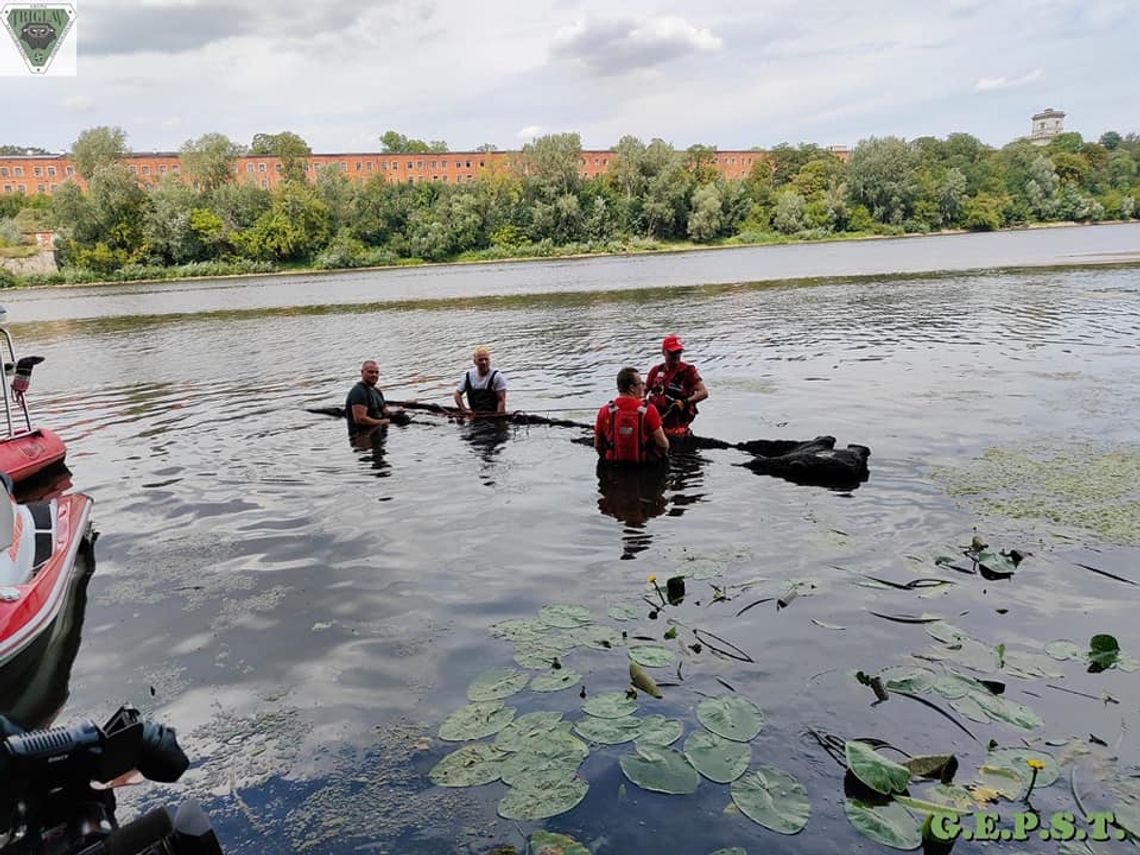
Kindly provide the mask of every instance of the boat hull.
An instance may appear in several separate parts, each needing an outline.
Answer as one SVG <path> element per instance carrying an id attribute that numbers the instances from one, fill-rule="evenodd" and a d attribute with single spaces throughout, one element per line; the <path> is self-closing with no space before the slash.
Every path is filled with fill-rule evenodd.
<path id="1" fill-rule="evenodd" d="M 61 463 L 65 458 L 66 450 L 63 440 L 53 431 L 42 428 L 0 440 L 0 471 L 7 472 L 15 483 L 25 480 L 48 468 Z"/>

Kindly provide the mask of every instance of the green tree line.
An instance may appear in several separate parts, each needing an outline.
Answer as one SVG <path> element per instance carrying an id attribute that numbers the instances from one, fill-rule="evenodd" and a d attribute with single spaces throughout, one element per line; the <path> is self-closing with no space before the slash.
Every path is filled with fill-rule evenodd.
<path id="1" fill-rule="evenodd" d="M 579 175 L 581 143 L 577 133 L 546 135 L 525 146 L 505 169 L 483 170 L 471 184 L 390 183 L 379 175 L 357 183 L 334 167 L 322 169 L 313 183 L 305 181 L 309 145 L 295 133 L 258 134 L 246 148 L 215 132 L 186 142 L 181 149 L 184 178 L 170 174 L 144 188 L 125 165 L 126 134 L 116 127 L 84 130 L 71 149 L 77 170 L 88 182 L 86 193 L 68 181 L 48 200 L 15 196 L 0 197 L 0 222 L 16 218 L 26 206 L 57 230 L 65 278 L 126 278 L 180 266 L 193 272 L 256 271 L 291 265 L 342 268 L 407 262 L 541 256 L 651 248 L 664 242 L 751 243 L 848 235 L 923 233 L 944 229 L 989 230 L 1038 222 L 1118 220 L 1140 216 L 1140 137 L 1107 132 L 1095 143 L 1065 132 L 1041 148 L 1021 139 L 995 149 L 964 133 L 910 140 L 888 137 L 860 140 L 846 162 L 818 146 L 781 144 L 757 157 L 746 179 L 727 180 L 715 169 L 715 147 L 700 145 L 678 150 L 665 141 L 624 137 L 614 146 L 606 175 L 586 180 Z M 272 192 L 237 181 L 235 159 L 248 151 L 282 157 L 282 183 Z M 426 143 L 389 131 L 381 139 L 385 151 L 447 150 L 442 140 Z"/>

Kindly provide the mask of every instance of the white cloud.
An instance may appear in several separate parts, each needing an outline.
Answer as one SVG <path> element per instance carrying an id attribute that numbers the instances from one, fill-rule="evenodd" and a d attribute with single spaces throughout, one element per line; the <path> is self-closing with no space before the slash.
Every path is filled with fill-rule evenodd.
<path id="1" fill-rule="evenodd" d="M 1015 88 L 1028 85 L 1044 78 L 1044 73 L 1041 68 L 1037 68 L 1021 76 L 1011 79 L 1004 76 L 992 78 L 982 78 L 977 81 L 974 87 L 974 92 L 980 92 Z"/>
<path id="2" fill-rule="evenodd" d="M 718 51 L 724 43 L 708 29 L 696 27 L 682 17 L 671 15 L 641 20 L 631 19 L 588 19 L 560 29 L 555 35 L 551 45 L 552 54 L 559 58 L 579 61 L 594 73 L 608 75 L 652 66 L 691 54 Z"/>
<path id="3" fill-rule="evenodd" d="M 516 134 L 516 138 L 520 141 L 525 142 L 529 142 L 542 133 L 543 129 L 540 125 L 530 125 L 519 130 Z"/>
<path id="4" fill-rule="evenodd" d="M 89 112 L 95 107 L 95 99 L 87 95 L 75 95 L 64 98 L 61 103 L 64 109 L 75 112 Z"/>

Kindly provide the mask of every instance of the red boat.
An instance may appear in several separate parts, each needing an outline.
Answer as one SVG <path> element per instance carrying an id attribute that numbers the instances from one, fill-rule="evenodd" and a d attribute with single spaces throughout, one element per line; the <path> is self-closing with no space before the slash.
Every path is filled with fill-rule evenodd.
<path id="1" fill-rule="evenodd" d="M 43 361 L 42 357 L 35 356 L 16 358 L 11 335 L 3 325 L 7 312 L 0 306 L 0 348 L 4 349 L 3 355 L 5 378 L 12 376 L 11 386 L 1 382 L 3 418 L 0 422 L 0 472 L 7 472 L 14 482 L 18 483 L 62 462 L 66 453 L 65 445 L 58 435 L 44 428 L 33 428 L 25 397 L 34 366 Z"/>
<path id="2" fill-rule="evenodd" d="M 6 489 L 0 489 L 0 669 L 19 668 L 19 661 L 35 656 L 37 643 L 47 636 L 71 595 L 76 580 L 84 575 L 79 559 L 80 550 L 91 542 L 90 515 L 93 501 L 84 494 L 72 494 L 45 501 L 17 504 Z"/>

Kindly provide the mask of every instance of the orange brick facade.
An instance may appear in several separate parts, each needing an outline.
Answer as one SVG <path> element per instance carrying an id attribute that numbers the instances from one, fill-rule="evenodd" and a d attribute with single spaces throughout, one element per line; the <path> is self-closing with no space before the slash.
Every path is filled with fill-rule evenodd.
<path id="1" fill-rule="evenodd" d="M 307 177 L 314 182 L 320 169 L 337 168 L 353 181 L 365 181 L 381 175 L 386 181 L 410 183 L 432 181 L 455 185 L 472 182 L 484 171 L 507 171 L 518 156 L 518 152 L 464 152 L 391 154 L 373 153 L 314 154 L 307 158 Z M 67 180 L 74 180 L 81 188 L 86 189 L 68 155 L 22 156 L 0 156 L 0 193 L 51 194 Z M 168 174 L 181 174 L 181 159 L 177 153 L 130 154 L 124 161 L 142 185 L 152 185 Z M 236 160 L 235 171 L 237 181 L 269 189 L 277 187 L 282 179 L 280 158 L 268 156 L 243 156 Z M 745 178 L 756 161 L 764 159 L 764 153 L 757 151 L 719 151 L 715 153 L 715 168 L 728 179 Z M 615 152 L 608 150 L 581 151 L 579 174 L 586 179 L 606 174 Z"/>

